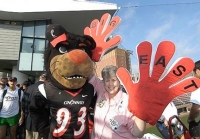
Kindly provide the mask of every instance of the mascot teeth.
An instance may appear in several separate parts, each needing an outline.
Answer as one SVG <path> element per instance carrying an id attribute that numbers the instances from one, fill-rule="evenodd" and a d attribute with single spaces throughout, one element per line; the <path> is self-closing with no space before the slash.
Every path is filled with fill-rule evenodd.
<path id="1" fill-rule="evenodd" d="M 70 77 L 66 77 L 64 78 L 69 80 L 70 79 L 79 79 L 80 77 L 80 79 L 85 77 L 81 76 L 71 76 Z"/>

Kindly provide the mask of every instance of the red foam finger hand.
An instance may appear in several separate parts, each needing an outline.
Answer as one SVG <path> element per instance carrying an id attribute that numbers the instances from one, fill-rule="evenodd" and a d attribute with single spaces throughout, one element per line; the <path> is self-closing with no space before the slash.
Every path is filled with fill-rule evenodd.
<path id="1" fill-rule="evenodd" d="M 127 92 L 132 92 L 134 89 L 134 85 L 135 85 L 132 81 L 132 79 L 129 72 L 128 71 L 128 70 L 122 67 L 120 67 L 119 69 L 118 67 L 117 74 L 117 75 L 121 82 L 124 86 Z M 133 93 L 129 94 L 130 95 Z"/>
<path id="2" fill-rule="evenodd" d="M 169 86 L 173 84 L 174 83 L 175 83 L 180 80 L 187 75 L 193 70 L 194 66 L 193 60 L 189 58 L 181 58 L 177 59 L 168 71 L 169 71 L 166 75 L 161 81 L 161 82 L 167 86 Z"/>
<path id="3" fill-rule="evenodd" d="M 129 95 L 129 102 L 128 109 L 135 115 L 141 119 L 153 125 L 157 122 L 165 108 L 174 98 L 182 94 L 196 90 L 200 85 L 200 80 L 196 78 L 192 77 L 193 78 L 188 78 L 182 79 L 186 76 L 192 71 L 194 67 L 194 63 L 191 59 L 187 58 L 179 58 L 170 68 L 168 73 L 166 67 L 172 57 L 175 51 L 175 47 L 173 43 L 169 41 L 164 41 L 160 43 L 156 52 L 154 61 L 152 75 L 150 76 L 149 72 L 151 68 L 150 67 L 152 49 L 151 48 L 151 44 L 148 42 L 143 42 L 138 45 L 137 50 L 139 62 L 140 75 L 139 82 L 133 83 L 130 76 L 124 68 L 119 68 L 117 71 L 117 75 L 119 79 L 124 86 Z M 165 77 L 162 72 L 167 73 Z"/>
<path id="4" fill-rule="evenodd" d="M 89 27 L 85 27 L 84 32 L 85 35 L 88 35 L 92 37 L 91 31 Z"/>
<path id="5" fill-rule="evenodd" d="M 200 80 L 198 78 L 194 77 L 189 77 L 182 80 L 182 81 L 175 85 L 170 87 L 170 94 L 174 95 L 172 96 L 177 96 L 181 94 L 179 93 L 183 94 L 183 92 L 192 92 L 196 90 L 197 87 L 198 89 L 200 82 Z"/>
<path id="6" fill-rule="evenodd" d="M 146 41 L 141 43 L 140 43 L 137 48 L 137 52 L 139 55 L 138 59 L 139 61 L 138 60 L 140 67 L 139 65 L 139 69 L 142 74 L 140 74 L 140 79 L 144 81 L 147 80 L 150 75 L 149 74 L 149 70 L 151 57 L 152 51 L 152 47 L 151 43 L 150 43 Z"/>
<path id="7" fill-rule="evenodd" d="M 156 80 L 158 80 L 163 73 L 167 64 L 168 64 L 174 54 L 175 50 L 175 46 L 172 42 L 168 41 L 164 41 L 160 43 L 159 44 L 157 48 L 157 53 L 156 53 L 154 61 L 154 65 L 158 65 L 156 66 L 154 66 L 153 69 L 152 75 L 153 76 L 150 76 Z"/>
<path id="8" fill-rule="evenodd" d="M 87 35 L 91 36 L 95 41 L 96 43 L 96 47 L 93 51 L 93 58 L 92 56 L 93 61 L 97 62 L 100 61 L 102 56 L 106 53 L 115 48 L 121 42 L 121 38 L 120 36 L 116 36 L 112 38 L 110 38 L 111 33 L 117 28 L 121 20 L 120 17 L 116 16 L 111 19 L 111 15 L 107 13 L 102 16 L 100 21 L 97 19 L 95 19 L 91 22 L 90 27 L 86 27 L 84 30 L 84 34 Z M 109 37 L 109 40 L 108 39 Z"/>

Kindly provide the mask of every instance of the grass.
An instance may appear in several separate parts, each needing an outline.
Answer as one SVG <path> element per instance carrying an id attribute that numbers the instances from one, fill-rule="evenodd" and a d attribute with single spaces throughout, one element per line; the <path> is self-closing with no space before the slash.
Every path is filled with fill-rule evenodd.
<path id="1" fill-rule="evenodd" d="M 150 127 L 146 129 L 146 133 L 151 133 L 156 135 L 162 138 L 161 134 L 159 132 L 156 127 L 157 126 L 153 126 L 151 127 Z M 188 128 L 188 124 L 187 121 L 188 115 L 184 115 L 186 116 L 181 117 L 181 121 L 184 123 L 187 128 Z"/>

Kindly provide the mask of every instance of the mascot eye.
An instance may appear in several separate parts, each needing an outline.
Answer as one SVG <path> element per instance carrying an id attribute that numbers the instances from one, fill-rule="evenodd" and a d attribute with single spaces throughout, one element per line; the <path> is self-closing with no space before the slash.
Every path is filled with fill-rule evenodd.
<path id="1" fill-rule="evenodd" d="M 65 53 L 69 51 L 67 50 L 66 46 L 60 46 L 59 49 L 60 54 L 61 53 Z"/>

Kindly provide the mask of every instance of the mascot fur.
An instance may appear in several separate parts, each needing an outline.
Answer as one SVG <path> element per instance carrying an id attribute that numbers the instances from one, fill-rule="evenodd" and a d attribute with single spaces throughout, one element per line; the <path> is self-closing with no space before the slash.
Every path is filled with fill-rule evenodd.
<path id="1" fill-rule="evenodd" d="M 30 108 L 31 115 L 40 135 L 45 139 L 80 139 L 89 139 L 89 110 L 94 99 L 94 94 L 95 90 L 92 85 L 88 83 L 88 77 L 93 73 L 93 62 L 98 62 L 104 54 L 116 48 L 121 41 L 121 36 L 115 36 L 108 40 L 108 38 L 115 29 L 120 24 L 120 18 L 116 16 L 112 18 L 108 13 L 104 14 L 100 20 L 96 19 L 91 22 L 90 27 L 85 28 L 83 36 L 78 35 L 67 32 L 61 25 L 48 25 L 46 32 L 46 37 L 49 42 L 48 46 L 44 53 L 44 62 L 49 82 L 41 85 L 36 93 L 35 98 L 31 103 Z M 169 41 L 164 41 L 159 44 L 155 57 L 151 74 L 150 69 L 152 47 L 149 42 L 143 42 L 138 45 L 137 49 L 138 61 L 140 73 L 140 78 L 138 82 L 133 83 L 130 75 L 126 69 L 120 67 L 117 72 L 119 79 L 124 86 L 129 95 L 129 103 L 128 108 L 132 113 L 141 119 L 153 125 L 156 123 L 168 103 L 174 98 L 184 93 L 191 92 L 200 86 L 200 81 L 196 78 L 191 77 L 180 80 L 193 70 L 194 64 L 190 58 L 180 58 L 174 63 L 165 76 L 163 74 L 168 63 L 174 54 L 175 48 L 174 44 Z"/>

